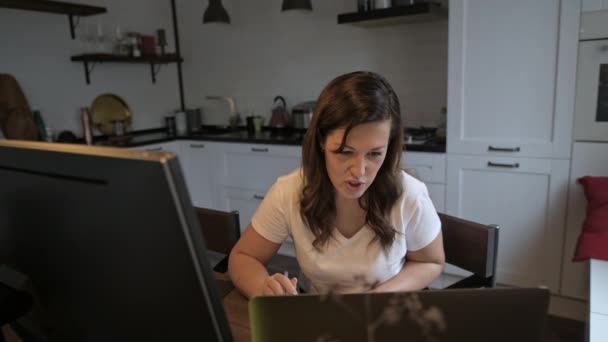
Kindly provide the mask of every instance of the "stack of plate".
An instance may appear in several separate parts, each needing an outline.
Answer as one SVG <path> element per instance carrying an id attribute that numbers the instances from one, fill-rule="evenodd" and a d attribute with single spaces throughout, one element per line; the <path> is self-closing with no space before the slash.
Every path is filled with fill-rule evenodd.
<path id="1" fill-rule="evenodd" d="M 120 97 L 114 94 L 108 94 L 110 93 L 100 95 L 94 99 L 90 109 L 91 119 L 95 127 L 102 133 L 106 135 L 114 135 L 115 121 L 123 121 L 123 127 L 127 128 L 126 131 L 130 130 L 132 122 L 132 114 L 126 102 Z"/>

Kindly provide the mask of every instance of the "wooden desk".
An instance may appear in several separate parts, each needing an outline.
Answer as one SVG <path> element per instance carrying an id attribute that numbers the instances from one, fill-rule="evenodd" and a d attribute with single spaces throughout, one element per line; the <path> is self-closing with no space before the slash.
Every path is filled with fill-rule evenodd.
<path id="1" fill-rule="evenodd" d="M 221 293 L 225 295 L 223 300 L 224 308 L 229 324 L 235 342 L 247 342 L 251 341 L 249 316 L 248 307 L 248 299 L 242 295 L 234 287 L 228 278 L 223 275 L 215 274 Z"/>

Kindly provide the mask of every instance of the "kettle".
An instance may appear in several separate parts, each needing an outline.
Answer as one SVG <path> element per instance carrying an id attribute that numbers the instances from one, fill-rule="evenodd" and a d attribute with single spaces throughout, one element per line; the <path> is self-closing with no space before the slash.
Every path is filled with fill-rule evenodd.
<path id="1" fill-rule="evenodd" d="M 271 128 L 282 128 L 288 126 L 289 120 L 289 114 L 286 108 L 286 102 L 282 96 L 277 96 L 273 99 L 275 104 L 280 99 L 281 103 L 275 106 L 272 112 L 270 123 Z"/>

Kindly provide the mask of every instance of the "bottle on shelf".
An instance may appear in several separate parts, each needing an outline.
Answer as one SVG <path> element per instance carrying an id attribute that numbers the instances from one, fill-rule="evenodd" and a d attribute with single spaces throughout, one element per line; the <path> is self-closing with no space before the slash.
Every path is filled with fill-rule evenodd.
<path id="1" fill-rule="evenodd" d="M 92 145 L 93 143 L 91 123 L 91 120 L 88 108 L 86 107 L 82 107 L 81 110 L 81 119 L 83 134 L 83 136 L 87 145 Z"/>

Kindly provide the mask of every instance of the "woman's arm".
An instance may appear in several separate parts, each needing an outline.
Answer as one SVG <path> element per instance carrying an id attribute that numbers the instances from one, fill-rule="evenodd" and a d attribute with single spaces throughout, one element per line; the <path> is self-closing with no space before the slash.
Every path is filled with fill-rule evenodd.
<path id="1" fill-rule="evenodd" d="M 408 251 L 406 255 L 406 262 L 404 266 L 398 274 L 372 289 L 371 292 L 413 291 L 423 289 L 431 283 L 442 273 L 445 262 L 445 257 L 443 247 L 443 241 L 441 231 L 434 240 L 428 246 L 416 251 Z"/>
<path id="2" fill-rule="evenodd" d="M 246 230 L 232 250 L 229 259 L 229 274 L 232 282 L 243 294 L 249 298 L 261 295 L 274 295 L 297 294 L 296 287 L 296 278 L 290 279 L 281 274 L 275 274 L 270 276 L 265 266 L 277 252 L 281 245 L 268 240 L 261 235 L 249 224 Z"/>

